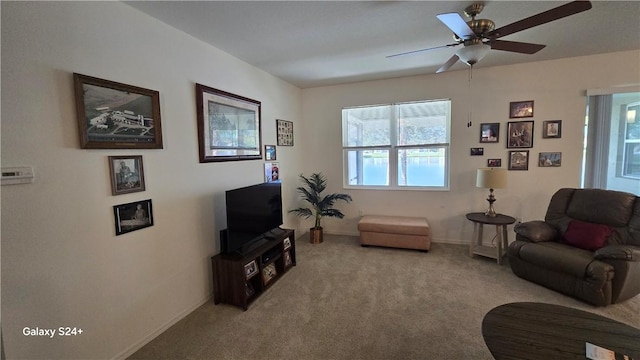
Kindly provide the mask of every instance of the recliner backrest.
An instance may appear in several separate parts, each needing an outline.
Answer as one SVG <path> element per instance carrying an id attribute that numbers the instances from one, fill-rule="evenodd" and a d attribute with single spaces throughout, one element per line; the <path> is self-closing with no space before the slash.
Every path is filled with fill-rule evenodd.
<path id="1" fill-rule="evenodd" d="M 570 221 L 574 219 L 585 222 L 609 225 L 614 230 L 614 234 L 609 238 L 609 244 L 631 244 L 640 246 L 640 201 L 638 197 L 630 193 L 610 190 L 594 189 L 584 189 L 564 188 L 559 190 L 553 195 L 545 216 L 545 221 L 557 229 L 561 234 L 565 232 Z"/>

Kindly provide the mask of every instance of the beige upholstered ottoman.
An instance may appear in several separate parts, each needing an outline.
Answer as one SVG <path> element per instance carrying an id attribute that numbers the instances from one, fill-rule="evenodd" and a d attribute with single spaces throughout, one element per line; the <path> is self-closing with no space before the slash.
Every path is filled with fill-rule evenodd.
<path id="1" fill-rule="evenodd" d="M 360 242 L 362 246 L 366 246 L 370 245 L 379 246 L 412 249 L 427 251 L 430 249 L 430 228 L 427 219 L 418 217 L 384 216 L 369 215 L 361 218 L 358 224 L 358 228 L 360 232 Z"/>

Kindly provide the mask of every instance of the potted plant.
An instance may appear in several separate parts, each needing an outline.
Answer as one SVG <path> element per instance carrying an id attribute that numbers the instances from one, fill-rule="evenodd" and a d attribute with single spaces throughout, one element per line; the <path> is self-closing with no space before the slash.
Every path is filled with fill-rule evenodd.
<path id="1" fill-rule="evenodd" d="M 332 207 L 337 200 L 342 200 L 348 203 L 352 200 L 351 196 L 347 194 L 336 193 L 322 196 L 322 192 L 326 189 L 327 178 L 321 173 L 313 173 L 309 178 L 300 173 L 300 180 L 304 185 L 297 188 L 298 193 L 301 195 L 302 199 L 311 205 L 311 207 L 301 207 L 289 211 L 297 216 L 307 218 L 314 216 L 315 220 L 314 227 L 310 228 L 310 242 L 314 244 L 323 242 L 323 229 L 321 225 L 321 219 L 326 216 L 331 217 L 344 218 L 344 213 Z"/>

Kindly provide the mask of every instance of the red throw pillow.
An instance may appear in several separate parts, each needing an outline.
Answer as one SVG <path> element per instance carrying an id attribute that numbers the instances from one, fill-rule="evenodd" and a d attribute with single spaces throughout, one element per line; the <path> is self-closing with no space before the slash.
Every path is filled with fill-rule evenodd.
<path id="1" fill-rule="evenodd" d="M 608 237 L 612 234 L 612 229 L 607 225 L 584 222 L 576 220 L 571 220 L 563 237 L 567 243 L 573 246 L 587 250 L 594 251 L 604 246 L 607 242 Z"/>

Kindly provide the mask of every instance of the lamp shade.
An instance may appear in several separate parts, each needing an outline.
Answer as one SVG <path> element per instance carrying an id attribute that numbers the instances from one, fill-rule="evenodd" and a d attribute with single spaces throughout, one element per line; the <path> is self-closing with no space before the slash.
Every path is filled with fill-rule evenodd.
<path id="1" fill-rule="evenodd" d="M 488 188 L 492 189 L 501 188 L 505 188 L 507 185 L 507 169 L 491 168 L 482 168 L 477 170 L 476 187 L 483 188 Z"/>
<path id="2" fill-rule="evenodd" d="M 473 45 L 467 45 L 457 51 L 456 54 L 460 59 L 460 60 L 469 65 L 474 65 L 479 61 L 488 53 L 491 48 L 490 45 L 485 44 L 481 42 Z"/>

